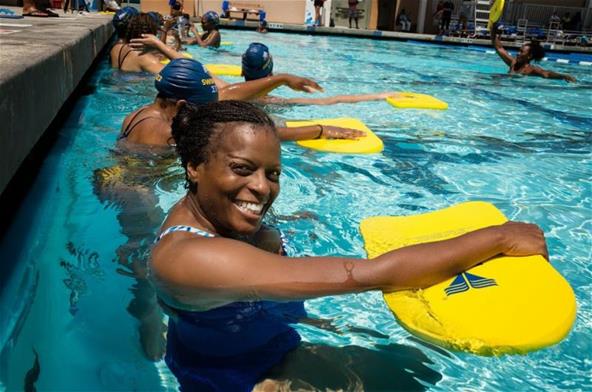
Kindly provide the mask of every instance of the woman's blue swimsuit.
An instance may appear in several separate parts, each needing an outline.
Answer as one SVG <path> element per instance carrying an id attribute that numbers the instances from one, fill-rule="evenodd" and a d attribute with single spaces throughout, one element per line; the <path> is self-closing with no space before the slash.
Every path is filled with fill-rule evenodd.
<path id="1" fill-rule="evenodd" d="M 169 319 L 165 361 L 180 383 L 182 391 L 251 391 L 272 367 L 281 361 L 285 355 L 299 346 L 300 336 L 290 324 L 307 315 L 302 301 L 286 302 L 260 301 L 236 302 L 206 311 L 199 312 L 174 309 L 178 317 Z M 173 226 L 162 233 L 157 240 L 172 232 L 183 231 L 206 237 L 214 237 L 212 234 L 189 226 Z"/>

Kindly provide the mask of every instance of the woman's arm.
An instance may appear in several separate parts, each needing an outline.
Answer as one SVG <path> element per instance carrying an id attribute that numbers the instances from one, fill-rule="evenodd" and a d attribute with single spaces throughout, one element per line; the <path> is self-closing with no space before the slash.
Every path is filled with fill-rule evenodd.
<path id="1" fill-rule="evenodd" d="M 290 104 L 301 105 L 331 105 L 343 103 L 354 103 L 387 99 L 387 97 L 395 97 L 400 93 L 394 92 L 384 92 L 380 93 L 367 94 L 353 95 L 343 95 L 320 98 L 292 98 L 270 97 L 262 97 L 259 102 L 266 104 L 273 104 L 286 105 Z"/>
<path id="2" fill-rule="evenodd" d="M 278 132 L 281 140 L 284 141 L 308 140 L 315 139 L 356 139 L 364 136 L 365 132 L 359 130 L 326 125 L 315 124 L 315 125 L 295 127 L 277 127 Z"/>
<path id="3" fill-rule="evenodd" d="M 137 50 L 143 50 L 145 46 L 156 48 L 158 50 L 170 59 L 184 58 L 183 54 L 171 48 L 160 40 L 155 36 L 151 34 L 142 34 L 142 38 L 136 38 L 131 40 L 129 45 L 132 49 Z"/>
<path id="4" fill-rule="evenodd" d="M 564 74 L 558 73 L 551 71 L 549 71 L 539 67 L 533 66 L 532 69 L 533 70 L 532 74 L 545 78 L 556 79 L 565 80 L 569 82 L 576 82 L 576 79 L 572 76 L 568 74 Z"/>
<path id="5" fill-rule="evenodd" d="M 387 291 L 427 287 L 453 276 L 497 255 L 520 256 L 539 254 L 548 257 L 543 232 L 535 225 L 509 222 L 503 225 L 488 227 L 447 240 L 411 246 L 391 251 L 372 260 L 332 257 L 288 258 L 263 251 L 245 243 L 225 238 L 198 238 L 184 234 L 187 238 L 171 240 L 170 236 L 165 237 L 153 251 L 151 268 L 156 285 L 163 294 L 173 302 L 198 306 L 219 306 L 224 303 L 246 300 L 290 300 L 357 292 L 375 289 Z"/>
<path id="6" fill-rule="evenodd" d="M 201 47 L 208 47 L 210 46 L 215 47 L 219 47 L 220 45 L 220 34 L 217 30 L 213 30 L 204 41 L 199 34 L 195 34 L 195 40 L 194 42 Z"/>
<path id="7" fill-rule="evenodd" d="M 223 87 L 219 89 L 219 100 L 249 100 L 266 95 L 271 91 L 278 87 L 285 85 L 296 91 L 303 91 L 309 93 L 315 91 L 322 91 L 322 89 L 317 83 L 310 79 L 304 78 L 289 74 L 279 74 L 255 80 L 231 84 Z"/>
<path id="8" fill-rule="evenodd" d="M 497 27 L 497 23 L 492 26 L 491 31 L 491 37 L 492 43 L 499 57 L 509 66 L 511 66 L 514 59 L 503 47 L 498 33 Z"/>

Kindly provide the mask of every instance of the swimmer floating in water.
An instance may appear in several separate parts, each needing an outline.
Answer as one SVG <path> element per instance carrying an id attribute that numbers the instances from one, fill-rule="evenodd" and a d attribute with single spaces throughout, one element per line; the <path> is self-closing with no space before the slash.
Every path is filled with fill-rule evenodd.
<path id="1" fill-rule="evenodd" d="M 291 325 L 305 314 L 302 299 L 375 290 L 390 291 L 427 287 L 451 277 L 497 255 L 522 256 L 538 254 L 548 257 L 543 232 L 535 225 L 511 222 L 474 231 L 452 239 L 410 246 L 388 252 L 370 261 L 333 255 L 316 257 L 286 257 L 279 232 L 261 223 L 280 191 L 280 139 L 272 121 L 263 111 L 248 103 L 235 101 L 223 101 L 197 107 L 188 105 L 182 108 L 173 122 L 172 132 L 186 177 L 187 194 L 172 208 L 162 227 L 149 264 L 151 275 L 161 301 L 170 315 L 165 360 L 184 390 L 248 391 L 266 378 L 268 371 L 299 346 L 300 336 Z M 267 386 L 272 390 L 273 381 L 266 381 Z"/>
<path id="2" fill-rule="evenodd" d="M 491 36 L 492 42 L 497 53 L 510 68 L 509 71 L 510 74 L 519 74 L 531 76 L 536 76 L 553 79 L 560 79 L 575 83 L 576 79 L 570 75 L 553 72 L 530 64 L 531 61 L 541 61 L 544 57 L 545 53 L 539 42 L 534 40 L 529 43 L 523 44 L 515 58 L 510 55 L 503 47 L 498 33 L 497 24 L 492 25 L 492 32 Z"/>
<path id="3" fill-rule="evenodd" d="M 394 91 L 377 93 L 354 95 L 343 95 L 320 98 L 284 98 L 275 96 L 265 95 L 252 100 L 253 102 L 267 104 L 273 104 L 320 105 L 330 105 L 342 103 L 355 103 L 367 101 L 383 100 L 389 97 L 395 97 L 400 94 Z M 247 81 L 262 79 L 273 75 L 273 59 L 267 46 L 261 43 L 251 43 L 246 51 L 242 56 L 242 75 Z M 227 82 L 221 82 L 218 87 L 224 86 Z"/>
<path id="4" fill-rule="evenodd" d="M 299 89 L 302 85 L 309 86 L 309 80 L 288 75 L 279 75 L 263 80 L 247 82 L 236 88 L 231 85 L 218 90 L 212 78 L 202 64 L 192 59 L 181 58 L 173 60 L 157 75 L 155 84 L 158 94 L 154 102 L 133 112 L 126 117 L 122 125 L 122 129 L 119 139 L 121 143 L 145 144 L 167 146 L 172 144 L 171 131 L 171 125 L 173 118 L 181 107 L 187 103 L 194 105 L 200 105 L 219 100 L 225 100 L 239 96 L 248 97 L 250 93 L 257 91 L 267 91 L 281 82 L 285 78 L 289 87 Z M 279 132 L 282 140 L 299 140 L 319 138 L 354 138 L 364 136 L 363 132 L 351 129 L 328 126 L 312 125 L 303 127 L 281 128 Z"/>

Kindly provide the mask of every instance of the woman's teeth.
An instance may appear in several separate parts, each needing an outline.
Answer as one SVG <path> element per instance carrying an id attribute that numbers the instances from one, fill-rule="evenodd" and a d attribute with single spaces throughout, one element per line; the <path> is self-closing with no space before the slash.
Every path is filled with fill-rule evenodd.
<path id="1" fill-rule="evenodd" d="M 241 201 L 236 201 L 235 203 L 238 207 L 240 209 L 244 211 L 260 215 L 264 207 L 264 204 L 253 203 L 249 202 Z"/>

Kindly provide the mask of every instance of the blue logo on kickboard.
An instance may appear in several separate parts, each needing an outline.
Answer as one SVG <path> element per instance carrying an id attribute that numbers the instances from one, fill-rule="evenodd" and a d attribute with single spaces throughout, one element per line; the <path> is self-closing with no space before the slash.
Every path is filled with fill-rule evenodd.
<path id="1" fill-rule="evenodd" d="M 477 289 L 489 287 L 497 285 L 496 280 L 482 277 L 465 272 L 458 275 L 456 277 L 453 281 L 445 290 L 447 296 L 467 291 L 471 288 Z"/>

